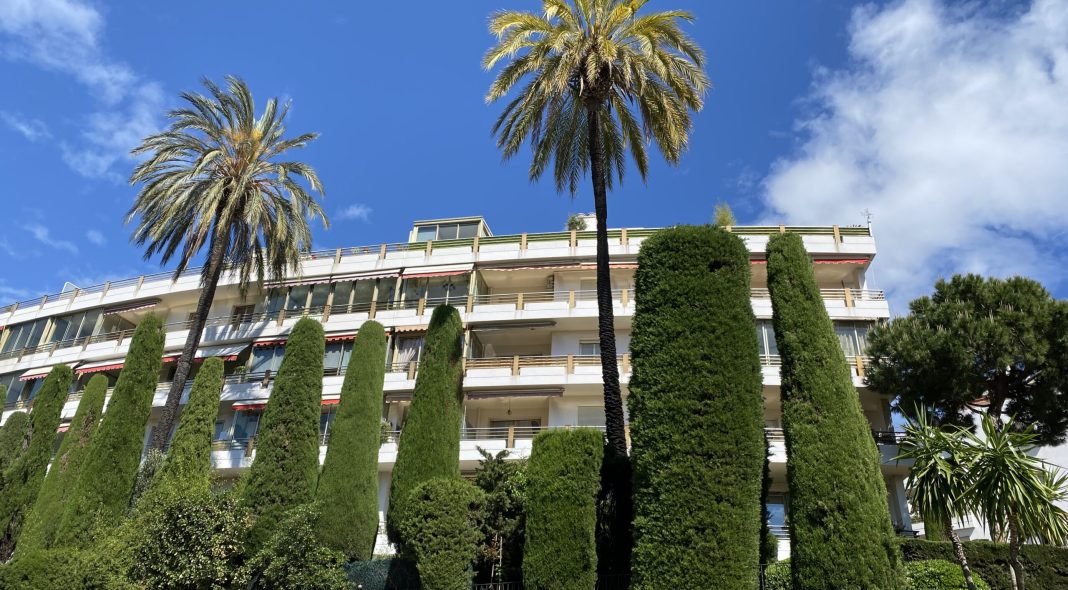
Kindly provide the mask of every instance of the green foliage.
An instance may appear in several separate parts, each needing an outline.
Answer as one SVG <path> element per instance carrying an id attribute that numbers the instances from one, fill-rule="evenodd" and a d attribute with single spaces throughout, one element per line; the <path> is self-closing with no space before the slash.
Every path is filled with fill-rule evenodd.
<path id="1" fill-rule="evenodd" d="M 18 542 L 19 552 L 51 548 L 59 523 L 59 517 L 81 472 L 91 437 L 100 423 L 108 382 L 104 375 L 96 375 L 90 379 L 81 397 L 75 415 L 44 481 L 32 509 L 28 515 Z"/>
<path id="2" fill-rule="evenodd" d="M 407 500 L 413 489 L 421 483 L 437 477 L 454 478 L 459 476 L 460 431 L 462 424 L 462 325 L 457 309 L 447 305 L 440 305 L 434 311 L 430 321 L 410 407 L 399 443 L 397 459 L 393 469 L 387 524 L 387 531 L 392 542 L 403 546 L 404 540 L 399 531 L 399 523 L 403 520 Z"/>
<path id="3" fill-rule="evenodd" d="M 331 430 L 329 445 L 318 484 L 316 498 L 322 506 L 317 531 L 324 544 L 344 554 L 348 560 L 369 560 L 372 556 L 378 528 L 378 455 L 381 444 L 381 419 L 386 351 L 386 334 L 380 323 L 368 321 L 361 326 L 353 348 L 342 388 L 341 400 Z"/>
<path id="4" fill-rule="evenodd" d="M 144 459 L 139 467 L 130 496 L 129 505 L 131 509 L 135 507 L 142 496 L 148 492 L 154 485 L 155 479 L 164 464 L 165 458 L 165 454 L 161 451 L 151 447 L 147 452 Z"/>
<path id="5" fill-rule="evenodd" d="M 482 517 L 484 536 L 477 564 L 478 578 L 484 582 L 521 580 L 521 567 L 525 505 L 526 462 L 522 460 L 508 460 L 508 450 L 501 451 L 495 455 L 479 448 L 482 458 L 474 476 L 474 484 L 485 493 L 485 504 Z"/>
<path id="6" fill-rule="evenodd" d="M 108 584 L 106 578 L 94 564 L 95 553 L 85 551 L 65 549 L 56 549 L 44 550 L 37 549 L 25 552 L 20 551 L 14 560 L 0 567 L 0 588 L 8 590 L 118 590 L 113 586 Z"/>
<path id="7" fill-rule="evenodd" d="M 790 559 L 773 563 L 767 566 L 764 571 L 764 583 L 761 590 L 793 590 L 791 578 Z"/>
<path id="8" fill-rule="evenodd" d="M 752 588 L 756 582 L 762 524 L 761 493 L 765 454 L 762 378 L 750 299 L 750 268 L 748 251 L 741 239 L 719 228 L 683 226 L 660 231 L 642 244 L 636 278 L 636 307 L 631 347 L 634 368 L 629 397 L 634 475 L 634 547 L 631 585 L 637 589 L 680 587 Z"/>
<path id="9" fill-rule="evenodd" d="M 28 439 L 30 420 L 29 414 L 20 411 L 12 413 L 0 429 L 0 475 L 4 472 L 26 448 Z M 0 400 L 4 394 L 4 388 L 0 385 Z"/>
<path id="10" fill-rule="evenodd" d="M 375 559 L 367 561 L 351 562 L 345 566 L 351 586 L 363 590 L 411 590 L 419 587 L 419 576 L 414 564 L 409 560 L 397 558 Z"/>
<path id="11" fill-rule="evenodd" d="M 912 415 L 915 408 L 925 407 L 945 423 L 971 426 L 975 399 L 988 400 L 986 413 L 993 416 L 1015 415 L 1021 424 L 1034 424 L 1043 444 L 1061 444 L 1068 432 L 1068 302 L 1055 300 L 1038 282 L 1020 277 L 1001 279 L 959 274 L 948 281 L 938 280 L 933 296 L 919 298 L 910 304 L 910 314 L 873 329 L 867 339 L 871 362 L 865 373 L 869 388 L 899 397 L 898 409 Z"/>
<path id="12" fill-rule="evenodd" d="M 30 419 L 30 439 L 28 447 L 2 474 L 0 492 L 0 562 L 8 559 L 13 552 L 25 519 L 35 503 L 53 453 L 56 434 L 60 422 L 61 414 L 73 376 L 73 371 L 67 365 L 57 365 L 50 371 L 34 401 Z"/>
<path id="13" fill-rule="evenodd" d="M 725 203 L 718 203 L 715 207 L 714 214 L 713 225 L 719 227 L 731 227 L 737 225 L 737 221 L 729 204 Z"/>
<path id="14" fill-rule="evenodd" d="M 285 514 L 261 551 L 239 572 L 236 586 L 250 590 L 300 589 L 305 590 L 345 590 L 349 588 L 343 567 L 344 559 L 343 555 L 324 546 L 318 539 L 314 524 L 319 518 L 316 508 L 310 504 L 293 507 Z"/>
<path id="15" fill-rule="evenodd" d="M 94 527 L 99 525 L 106 529 L 116 527 L 128 506 L 140 462 L 145 430 L 161 366 L 164 337 L 161 320 L 151 313 L 143 319 L 136 329 L 122 370 L 101 423 L 90 440 L 82 470 L 70 494 L 54 544 L 56 546 L 85 547 L 91 541 Z"/>
<path id="16" fill-rule="evenodd" d="M 201 366 L 192 386 L 186 406 L 163 463 L 153 482 L 151 493 L 171 493 L 178 492 L 207 494 L 211 489 L 211 446 L 224 378 L 224 365 L 220 358 L 208 358 Z"/>
<path id="17" fill-rule="evenodd" d="M 943 560 L 924 560 L 905 563 L 905 572 L 908 590 L 968 590 L 961 568 L 958 564 Z M 973 581 L 977 590 L 989 590 L 989 586 L 984 582 L 980 576 L 973 574 Z"/>
<path id="18" fill-rule="evenodd" d="M 1068 548 L 1045 545 L 1023 545 L 1020 556 L 1025 574 L 1027 588 L 1034 590 L 1068 590 Z M 985 541 L 968 541 L 963 543 L 965 553 L 973 572 L 984 580 L 992 590 L 1011 590 L 1012 586 L 1007 567 L 1009 550 L 1007 545 Z M 935 542 L 908 538 L 901 543 L 905 561 L 937 560 L 954 561 L 953 546 L 947 542 Z"/>
<path id="19" fill-rule="evenodd" d="M 319 443 L 318 438 L 321 409 L 322 382 L 325 339 L 321 323 L 309 318 L 301 318 L 293 328 L 256 439 L 256 454 L 242 493 L 243 504 L 257 517 L 249 536 L 249 548 L 255 551 L 267 542 L 284 511 L 313 501 L 319 470 Z"/>
<path id="20" fill-rule="evenodd" d="M 811 262 L 799 235 L 789 233 L 773 236 L 767 245 L 768 283 L 773 309 L 773 324 L 781 358 L 783 422 L 787 453 L 787 473 L 791 499 L 789 505 L 792 571 L 795 586 L 810 590 L 869 587 L 890 590 L 903 587 L 898 543 L 890 521 L 885 486 L 880 469 L 880 457 L 852 382 L 852 375 L 830 321 L 813 274 Z"/>
<path id="21" fill-rule="evenodd" d="M 532 452 L 527 468 L 527 502 L 526 533 L 522 566 L 524 585 L 528 590 L 591 590 L 596 582 L 597 560 L 595 537 L 597 510 L 595 502 L 599 487 L 601 465 L 604 453 L 603 435 L 597 430 L 581 428 L 573 430 L 553 430 L 540 433 L 534 439 Z"/>
<path id="22" fill-rule="evenodd" d="M 419 484 L 409 495 L 403 520 L 399 524 L 401 535 L 415 560 L 423 590 L 470 590 L 474 575 L 473 566 L 482 536 L 479 519 L 482 513 L 485 500 L 483 492 L 465 480 L 458 478 L 435 478 Z"/>
<path id="23" fill-rule="evenodd" d="M 569 231 L 583 231 L 587 230 L 587 224 L 585 218 L 579 214 L 573 214 L 568 217 L 565 229 Z"/>

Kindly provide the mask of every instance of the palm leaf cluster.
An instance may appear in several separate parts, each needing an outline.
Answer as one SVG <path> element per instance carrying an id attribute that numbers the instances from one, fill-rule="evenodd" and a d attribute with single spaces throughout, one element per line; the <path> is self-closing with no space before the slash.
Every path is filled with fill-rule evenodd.
<path id="1" fill-rule="evenodd" d="M 699 111 L 710 83 L 703 70 L 704 53 L 679 27 L 679 22 L 693 21 L 691 13 L 676 10 L 637 15 L 647 0 L 543 0 L 542 13 L 506 11 L 492 15 L 489 28 L 499 41 L 482 59 L 487 71 L 505 59 L 511 60 L 498 74 L 486 97 L 488 103 L 504 98 L 517 84 L 526 83 L 515 99 L 508 103 L 493 129 L 505 158 L 515 155 L 528 138 L 533 152 L 529 173 L 532 180 L 540 177 L 552 161 L 556 188 L 574 193 L 590 165 L 589 120 L 591 109 L 599 113 L 599 130 L 605 150 L 605 181 L 611 189 L 613 176 L 621 182 L 628 149 L 644 180 L 648 170 L 647 143 L 652 138 L 668 162 L 675 164 L 684 150 L 692 123 L 690 111 Z"/>

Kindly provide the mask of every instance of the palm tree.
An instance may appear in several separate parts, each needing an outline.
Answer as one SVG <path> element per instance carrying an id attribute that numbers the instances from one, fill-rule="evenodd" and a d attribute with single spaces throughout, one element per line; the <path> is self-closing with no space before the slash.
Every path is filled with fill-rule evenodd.
<path id="1" fill-rule="evenodd" d="M 1027 539 L 1041 539 L 1054 544 L 1063 544 L 1068 537 L 1068 514 L 1055 503 L 1068 496 L 1065 484 L 1068 477 L 1032 454 L 1037 447 L 1038 438 L 1031 428 L 1019 429 L 1011 419 L 999 426 L 990 415 L 982 415 L 980 433 L 960 430 L 964 444 L 960 450 L 964 463 L 968 466 L 970 484 L 965 494 L 974 510 L 988 526 L 1008 531 L 1009 553 L 1009 568 L 1014 590 L 1025 590 L 1024 571 L 1019 558 L 1020 545 Z"/>
<path id="2" fill-rule="evenodd" d="M 528 138 L 533 154 L 528 174 L 532 181 L 540 178 L 552 160 L 556 189 L 576 194 L 581 178 L 589 171 L 592 180 L 596 218 L 598 326 L 608 447 L 616 457 L 626 457 L 626 436 L 617 365 L 607 239 L 607 193 L 614 181 L 623 182 L 627 149 L 644 181 L 648 172 L 647 144 L 653 139 L 668 163 L 676 164 L 687 144 L 692 123 L 689 111 L 700 111 L 709 82 L 703 70 L 704 53 L 679 27 L 679 21 L 692 22 L 692 14 L 679 10 L 637 15 L 647 0 L 543 0 L 541 13 L 502 11 L 491 16 L 489 28 L 499 41 L 482 59 L 487 71 L 503 60 L 511 60 L 497 75 L 485 99 L 491 103 L 505 97 L 519 82 L 529 80 L 505 108 L 492 130 L 506 159 L 515 155 Z"/>
<path id="3" fill-rule="evenodd" d="M 908 489 L 913 508 L 920 514 L 930 534 L 940 526 L 953 545 L 955 557 L 962 569 L 965 581 L 969 590 L 977 590 L 959 536 L 954 529 L 953 520 L 962 518 L 969 512 L 964 497 L 968 487 L 965 468 L 960 463 L 960 436 L 955 432 L 947 432 L 930 423 L 925 410 L 921 408 L 915 412 L 915 421 L 905 425 L 905 438 L 901 444 L 897 460 L 912 460 L 908 482 Z"/>
<path id="4" fill-rule="evenodd" d="M 135 202 L 127 214 L 126 223 L 138 219 L 131 241 L 145 248 L 145 260 L 159 253 L 163 265 L 177 255 L 176 279 L 207 243 L 206 260 L 201 272 L 201 291 L 163 412 L 152 441 L 152 448 L 161 449 L 165 446 L 221 274 L 228 265 L 237 276 L 243 294 L 252 282 L 283 276 L 289 268 L 298 266 L 301 254 L 310 250 L 312 241 L 308 220 L 321 216 L 325 227 L 329 224 L 318 202 L 297 180 L 302 179 L 321 196 L 325 193 L 314 169 L 304 163 L 282 159 L 288 150 L 301 148 L 319 135 L 313 132 L 286 139 L 284 123 L 290 103 L 280 107 L 276 98 L 270 99 L 257 119 L 251 91 L 241 79 L 228 76 L 225 90 L 207 79 L 203 81 L 211 96 L 185 92 L 180 95 L 187 105 L 169 113 L 171 123 L 166 131 L 147 137 L 132 153 L 148 157 L 131 174 L 130 184 L 142 184 Z"/>

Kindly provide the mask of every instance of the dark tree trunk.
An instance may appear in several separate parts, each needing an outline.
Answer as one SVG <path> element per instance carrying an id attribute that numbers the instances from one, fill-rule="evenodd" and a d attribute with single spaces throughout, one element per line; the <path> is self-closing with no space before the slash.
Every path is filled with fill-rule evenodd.
<path id="1" fill-rule="evenodd" d="M 952 525 L 952 520 L 947 518 L 944 523 L 945 533 L 952 543 L 956 559 L 961 567 L 968 590 L 976 590 L 971 570 L 966 557 L 963 546 L 959 537 Z"/>
<path id="2" fill-rule="evenodd" d="M 204 283 L 199 296 L 195 313 L 191 321 L 188 337 L 177 362 L 175 374 L 158 424 L 154 432 L 150 447 L 162 451 L 166 445 L 175 420 L 185 384 L 189 375 L 195 353 L 199 345 L 221 273 L 225 265 L 226 240 L 214 232 L 210 244 Z"/>

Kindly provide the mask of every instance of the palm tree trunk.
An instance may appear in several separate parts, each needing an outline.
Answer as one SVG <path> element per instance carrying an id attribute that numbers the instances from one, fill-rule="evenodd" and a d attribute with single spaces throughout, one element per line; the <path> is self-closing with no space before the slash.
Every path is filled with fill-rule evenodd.
<path id="1" fill-rule="evenodd" d="M 195 313 L 191 320 L 188 336 L 177 363 L 175 373 L 162 413 L 151 442 L 151 448 L 162 451 L 166 445 L 175 420 L 185 384 L 190 372 L 195 353 L 199 345 L 221 273 L 225 265 L 226 240 L 213 233 L 210 246 L 205 276 L 206 280 L 200 292 Z"/>
<path id="2" fill-rule="evenodd" d="M 952 543 L 955 555 L 958 563 L 962 568 L 963 574 L 968 590 L 976 590 L 976 586 L 973 580 L 972 573 L 959 536 L 953 528 L 951 519 L 947 517 L 944 522 L 944 527 L 945 533 Z"/>
<path id="3" fill-rule="evenodd" d="M 1025 590 L 1024 574 L 1022 564 L 1019 559 L 1019 554 L 1021 542 L 1018 518 L 1015 514 L 1010 513 L 1008 520 L 1009 562 L 1009 567 L 1013 586 L 1013 590 Z"/>

